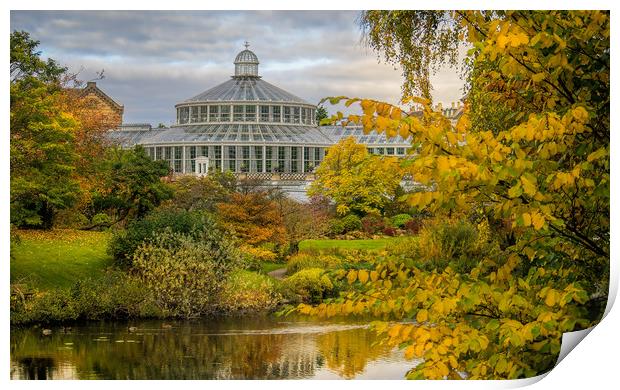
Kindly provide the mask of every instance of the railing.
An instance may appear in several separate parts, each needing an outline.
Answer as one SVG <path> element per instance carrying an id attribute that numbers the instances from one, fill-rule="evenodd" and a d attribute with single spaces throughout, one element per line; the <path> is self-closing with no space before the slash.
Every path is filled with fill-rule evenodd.
<path id="1" fill-rule="evenodd" d="M 239 180 L 254 180 L 261 181 L 284 182 L 308 182 L 313 181 L 317 178 L 314 173 L 307 173 L 277 172 L 238 172 L 233 175 Z M 408 187 L 421 187 L 418 183 L 415 182 L 410 174 L 405 174 L 401 182 Z M 175 179 L 171 177 L 171 181 Z M 188 174 L 191 175 L 198 175 L 196 174 Z"/>
<path id="2" fill-rule="evenodd" d="M 254 180 L 277 181 L 312 181 L 315 179 L 315 175 L 312 173 L 307 173 L 265 172 L 243 172 L 239 173 L 234 173 L 235 177 L 239 180 Z"/>

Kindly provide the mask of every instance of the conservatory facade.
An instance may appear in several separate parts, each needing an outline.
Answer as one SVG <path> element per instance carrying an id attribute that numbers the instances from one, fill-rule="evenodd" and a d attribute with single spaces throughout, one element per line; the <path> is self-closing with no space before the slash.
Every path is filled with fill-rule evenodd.
<path id="1" fill-rule="evenodd" d="M 123 125 L 109 133 L 112 139 L 124 146 L 142 145 L 152 159 L 167 160 L 175 174 L 203 175 L 211 170 L 230 171 L 240 175 L 268 179 L 276 176 L 283 180 L 305 180 L 325 157 L 326 149 L 345 137 L 352 136 L 368 147 L 371 153 L 398 156 L 404 156 L 410 143 L 400 137 L 388 138 L 383 135 L 374 134 L 365 135 L 359 126 L 319 126 L 316 122 L 316 106 L 262 79 L 258 72 L 259 61 L 256 55 L 246 47 L 234 60 L 235 73 L 230 79 L 196 96 L 176 104 L 176 124 L 170 127 L 154 128 L 145 124 L 129 124 Z"/>

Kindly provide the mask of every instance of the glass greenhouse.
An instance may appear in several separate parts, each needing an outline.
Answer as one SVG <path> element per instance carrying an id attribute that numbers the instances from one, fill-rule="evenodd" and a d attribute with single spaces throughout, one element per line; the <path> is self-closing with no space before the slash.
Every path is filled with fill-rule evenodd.
<path id="1" fill-rule="evenodd" d="M 360 126 L 318 126 L 315 119 L 316 106 L 262 79 L 258 72 L 259 60 L 247 47 L 234 58 L 235 73 L 230 79 L 196 96 L 176 104 L 176 124 L 168 128 L 153 128 L 147 124 L 127 124 L 109 133 L 111 138 L 124 146 L 142 145 L 152 158 L 167 160 L 176 174 L 202 174 L 214 169 L 267 179 L 277 174 L 282 179 L 303 180 L 322 161 L 328 148 L 344 137 L 353 136 L 368 147 L 371 153 L 387 155 L 404 156 L 410 144 L 400 137 L 388 139 L 383 135 L 372 134 L 364 135 Z"/>

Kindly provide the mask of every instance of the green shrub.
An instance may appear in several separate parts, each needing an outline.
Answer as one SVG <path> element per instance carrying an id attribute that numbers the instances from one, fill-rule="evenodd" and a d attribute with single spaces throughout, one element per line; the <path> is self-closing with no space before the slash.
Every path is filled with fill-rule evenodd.
<path id="1" fill-rule="evenodd" d="M 154 211 L 142 219 L 132 221 L 125 230 L 120 230 L 115 232 L 111 240 L 108 252 L 116 259 L 119 264 L 126 265 L 131 265 L 131 260 L 134 253 L 139 246 L 146 240 L 152 239 L 154 235 L 165 230 L 196 236 L 206 229 L 216 229 L 215 223 L 212 219 L 197 212 L 191 212 L 179 209 L 163 209 Z"/>
<path id="2" fill-rule="evenodd" d="M 457 221 L 441 221 L 426 225 L 421 231 L 417 238 L 403 241 L 387 249 L 391 254 L 398 255 L 413 260 L 419 268 L 430 270 L 441 270 L 449 266 L 460 273 L 467 273 L 486 257 L 493 258 L 499 256 L 499 247 L 496 241 L 491 238 L 488 229 L 488 223 L 476 226 L 464 220 Z"/>
<path id="3" fill-rule="evenodd" d="M 220 311 L 237 314 L 241 313 L 267 311 L 273 310 L 278 304 L 282 302 L 282 296 L 279 291 L 280 290 L 279 281 L 268 276 L 254 272 L 243 270 L 232 272 L 219 295 L 218 307 Z"/>
<path id="4" fill-rule="evenodd" d="M 344 225 L 340 219 L 334 218 L 329 221 L 328 225 L 328 232 L 330 236 L 334 236 L 342 234 L 346 231 Z"/>
<path id="5" fill-rule="evenodd" d="M 240 256 L 233 242 L 227 239 L 220 230 L 202 231 L 198 237 L 177 233 L 167 232 L 159 233 L 150 241 L 144 243 L 136 250 L 132 262 L 132 274 L 143 283 L 145 288 L 152 292 L 160 309 L 167 315 L 187 318 L 215 312 L 218 293 L 226 282 L 229 273 L 241 265 Z"/>
<path id="6" fill-rule="evenodd" d="M 391 222 L 394 227 L 401 228 L 409 221 L 413 218 L 408 214 L 399 214 L 392 217 Z"/>
<path id="7" fill-rule="evenodd" d="M 108 225 L 112 223 L 112 219 L 106 214 L 104 213 L 100 213 L 93 216 L 92 220 L 92 224 L 95 225 Z"/>
<path id="8" fill-rule="evenodd" d="M 360 219 L 357 215 L 351 214 L 349 214 L 341 219 L 341 220 L 344 230 L 345 233 L 354 231 L 358 231 L 362 230 L 362 224 Z"/>
<path id="9" fill-rule="evenodd" d="M 417 254 L 419 250 L 418 243 L 418 237 L 403 237 L 402 239 L 391 241 L 393 242 L 388 243 L 385 249 L 390 255 L 407 258 L 412 258 Z"/>
<path id="10" fill-rule="evenodd" d="M 300 253 L 290 257 L 287 263 L 287 273 L 291 275 L 303 269 L 312 268 L 334 269 L 341 266 L 341 261 L 338 257 L 330 255 Z"/>
<path id="11" fill-rule="evenodd" d="M 322 299 L 331 295 L 334 291 L 334 285 L 323 269 L 317 268 L 307 268 L 309 269 L 304 269 L 283 280 L 283 289 L 299 298 L 300 301 L 308 303 L 319 303 Z"/>

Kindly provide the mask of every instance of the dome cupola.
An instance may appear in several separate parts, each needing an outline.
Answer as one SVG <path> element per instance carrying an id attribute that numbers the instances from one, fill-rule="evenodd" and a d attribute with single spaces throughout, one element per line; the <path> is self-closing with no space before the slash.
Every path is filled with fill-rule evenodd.
<path id="1" fill-rule="evenodd" d="M 235 66 L 235 73 L 234 77 L 258 77 L 258 66 L 259 62 L 257 57 L 254 52 L 253 52 L 248 49 L 249 43 L 246 41 L 244 45 L 246 49 L 240 52 L 236 57 L 234 62 Z"/>

